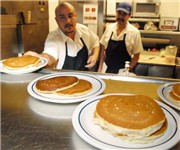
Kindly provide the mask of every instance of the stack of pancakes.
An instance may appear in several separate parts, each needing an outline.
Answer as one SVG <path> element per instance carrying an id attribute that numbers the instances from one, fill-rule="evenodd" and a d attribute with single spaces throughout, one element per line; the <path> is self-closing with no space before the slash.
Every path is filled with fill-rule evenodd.
<path id="1" fill-rule="evenodd" d="M 180 106 L 180 83 L 177 83 L 173 85 L 172 89 L 169 94 L 170 98 L 171 101 L 172 99 L 172 101 L 175 105 Z"/>
<path id="2" fill-rule="evenodd" d="M 32 56 L 28 55 L 23 55 L 25 56 L 18 57 L 14 57 L 6 59 L 2 62 L 3 66 L 10 70 L 15 70 L 24 69 L 36 66 L 40 61 L 41 61 L 39 57 Z"/>
<path id="3" fill-rule="evenodd" d="M 89 81 L 82 79 L 77 78 L 79 77 L 73 76 L 55 76 L 57 77 L 53 77 L 42 80 L 37 81 L 36 85 L 35 86 L 38 91 L 42 93 L 56 94 L 60 95 L 69 96 L 74 96 L 81 95 L 85 94 L 91 90 L 92 90 L 92 85 Z"/>
<path id="4" fill-rule="evenodd" d="M 100 100 L 97 105 L 96 108 L 94 115 L 94 122 L 99 125 L 104 129 L 114 135 L 126 141 L 134 143 L 147 143 L 151 142 L 164 134 L 167 128 L 167 123 L 164 112 L 163 111 L 159 105 L 154 100 L 149 97 L 141 95 L 109 95 L 111 96 L 106 96 L 101 99 Z"/>

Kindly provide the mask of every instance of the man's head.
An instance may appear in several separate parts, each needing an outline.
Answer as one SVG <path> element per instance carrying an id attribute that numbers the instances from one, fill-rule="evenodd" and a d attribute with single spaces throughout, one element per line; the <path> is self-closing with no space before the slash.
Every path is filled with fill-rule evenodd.
<path id="1" fill-rule="evenodd" d="M 75 8 L 70 4 L 66 2 L 64 2 L 60 3 L 56 8 L 55 11 L 55 15 L 56 17 L 55 18 L 58 25 L 62 32 L 68 36 L 68 35 L 73 34 L 74 34 L 76 27 L 77 18 L 77 14 Z"/>
<path id="2" fill-rule="evenodd" d="M 117 3 L 116 6 L 116 20 L 118 23 L 119 24 L 125 25 L 130 17 L 131 16 L 131 12 L 132 8 L 130 4 L 126 2 L 119 2 L 121 3 Z"/>

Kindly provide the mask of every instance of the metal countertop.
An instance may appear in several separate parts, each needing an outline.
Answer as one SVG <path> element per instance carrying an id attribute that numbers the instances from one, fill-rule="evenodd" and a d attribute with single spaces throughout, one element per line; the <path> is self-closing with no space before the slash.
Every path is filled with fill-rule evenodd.
<path id="1" fill-rule="evenodd" d="M 68 104 L 57 104 L 45 102 L 36 99 L 32 97 L 28 94 L 27 87 L 30 81 L 45 74 L 43 73 L 53 73 L 53 71 L 49 71 L 45 70 L 45 71 L 20 75 L 15 75 L 1 74 L 1 146 L 2 150 L 23 150 L 21 149 L 30 150 L 46 150 L 44 149 L 53 150 L 58 150 L 56 149 L 65 150 L 95 150 L 96 148 L 90 145 L 80 138 L 73 128 L 72 123 L 72 114 L 74 110 L 80 103 Z M 106 83 L 106 88 L 103 94 L 114 92 L 128 92 L 127 88 L 123 88 L 121 87 L 118 89 L 113 86 L 124 84 L 129 87 L 129 91 L 133 89 L 132 87 L 139 84 L 141 85 L 131 92 L 136 93 L 141 90 L 136 89 L 142 87 L 142 85 L 146 85 L 147 93 L 154 98 L 158 98 L 157 92 L 154 92 L 158 86 L 164 83 L 173 81 L 175 80 L 148 79 L 144 78 L 128 77 L 124 77 L 120 78 L 117 76 L 111 75 L 107 75 L 99 74 L 99 76 L 103 78 Z M 172 148 L 172 150 L 180 150 L 180 141 L 177 145 Z M 151 89 L 148 87 L 153 87 Z"/>

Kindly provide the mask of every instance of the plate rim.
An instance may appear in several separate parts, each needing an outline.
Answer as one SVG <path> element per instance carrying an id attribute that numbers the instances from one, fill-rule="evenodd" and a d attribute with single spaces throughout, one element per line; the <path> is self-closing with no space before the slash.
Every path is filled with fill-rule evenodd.
<path id="1" fill-rule="evenodd" d="M 180 107 L 178 108 L 179 107 L 174 104 L 164 96 L 163 91 L 165 89 L 169 86 L 172 86 L 174 84 L 180 83 L 180 82 L 168 82 L 170 83 L 161 84 L 163 85 L 159 86 L 157 90 L 158 94 L 158 95 L 162 100 L 164 102 L 168 105 L 174 108 L 179 111 L 180 111 Z"/>
<path id="2" fill-rule="evenodd" d="M 39 57 L 41 61 L 42 64 L 39 65 L 34 67 L 27 68 L 20 70 L 14 70 L 10 71 L 12 70 L 7 71 L 2 69 L 0 69 L 0 72 L 4 73 L 9 74 L 15 75 L 22 74 L 30 73 L 36 71 L 41 68 L 42 68 L 47 65 L 48 61 L 47 59 L 43 57 Z M 6 59 L 0 61 L 1 68 L 3 68 L 2 62 Z"/>
<path id="3" fill-rule="evenodd" d="M 52 73 L 47 75 L 44 75 L 33 80 L 28 84 L 27 89 L 29 94 L 33 97 L 39 100 L 46 101 L 44 102 L 59 103 L 68 104 L 73 103 L 77 103 L 85 100 L 91 98 L 100 94 L 105 90 L 106 86 L 105 82 L 100 78 L 96 75 L 80 73 L 72 72 L 60 72 L 56 73 Z M 38 95 L 32 91 L 33 87 L 32 86 L 39 80 L 43 78 L 47 78 L 53 76 L 53 77 L 58 76 L 60 75 L 66 75 L 73 76 L 71 75 L 78 76 L 88 76 L 89 78 L 93 78 L 98 81 L 101 85 L 98 91 L 96 91 L 96 93 L 91 94 L 91 95 L 80 98 L 79 99 L 76 95 L 77 98 L 74 100 L 73 98 L 75 97 L 69 97 L 66 99 L 59 99 L 55 98 L 53 99 L 49 99 L 49 97 L 43 97 L 39 95 Z M 73 100 L 69 100 L 69 99 L 71 99 Z M 67 102 L 67 100 L 68 98 L 68 100 Z"/>
<path id="4" fill-rule="evenodd" d="M 76 122 L 80 122 L 79 115 L 81 112 L 82 114 L 82 109 L 88 105 L 90 103 L 92 103 L 96 101 L 99 101 L 99 99 L 105 96 L 110 95 L 135 95 L 137 94 L 121 93 L 112 93 L 108 94 L 105 94 L 97 96 L 90 100 L 87 100 L 83 102 L 78 106 L 76 108 L 73 113 L 72 117 L 72 121 L 73 127 L 77 134 L 85 141 L 91 145 L 101 149 L 107 149 L 100 144 L 99 146 L 99 141 L 95 140 L 95 139 L 88 135 L 86 136 L 90 137 L 90 139 L 86 139 L 83 134 L 88 134 L 81 128 L 83 127 L 77 127 L 80 125 Z M 176 132 L 175 136 L 177 136 L 176 134 L 180 132 L 180 130 L 177 121 L 179 117 L 180 120 L 179 114 L 178 116 L 177 112 L 167 105 L 161 102 L 154 99 L 158 104 L 166 110 L 166 112 L 170 113 L 174 120 L 175 120 L 176 128 Z M 130 147 L 125 147 L 125 149 L 149 149 L 159 147 L 159 145 L 155 146 L 157 147 L 152 146 L 145 148 L 139 148 L 141 147 L 134 148 Z M 169 148 L 170 148 L 176 145 L 180 140 L 180 139 L 177 139 L 177 141 L 173 141 L 171 142 L 175 142 L 168 147 Z M 82 131 L 77 131 L 78 129 L 76 128 L 80 128 Z M 118 147 L 109 147 L 112 148 L 120 148 Z M 83 131 L 84 133 L 80 133 Z M 172 139 L 174 136 L 170 138 Z M 124 148 L 123 146 L 122 148 Z M 164 143 L 163 144 L 164 146 Z"/>

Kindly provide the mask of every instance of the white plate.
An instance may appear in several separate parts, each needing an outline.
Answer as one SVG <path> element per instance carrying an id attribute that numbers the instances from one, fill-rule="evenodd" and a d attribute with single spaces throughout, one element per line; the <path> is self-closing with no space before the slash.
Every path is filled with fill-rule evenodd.
<path id="1" fill-rule="evenodd" d="M 166 117 L 168 121 L 168 128 L 165 134 L 161 137 L 151 143 L 145 144 L 134 144 L 128 143 L 110 134 L 105 131 L 98 125 L 94 124 L 93 119 L 94 112 L 97 104 L 101 97 L 105 96 L 107 95 L 100 95 L 102 96 L 95 97 L 92 99 L 87 100 L 81 103 L 75 110 L 73 114 L 72 120 L 73 126 L 75 130 L 80 137 L 88 143 L 100 149 L 152 149 L 168 149 L 172 147 L 177 144 L 180 139 L 179 134 L 180 134 L 179 127 L 180 125 L 178 124 L 180 120 L 180 119 L 177 113 L 172 109 L 168 106 L 160 102 L 158 102 L 161 107 L 165 113 Z"/>
<path id="2" fill-rule="evenodd" d="M 6 68 L 7 67 L 3 67 L 2 61 L 4 60 L 0 61 L 0 72 L 6 73 L 9 74 L 23 74 L 33 72 L 38 70 L 43 67 L 47 65 L 48 62 L 47 59 L 41 57 L 40 60 L 41 58 L 41 62 L 36 66 L 28 68 L 22 69 L 11 70 Z"/>
<path id="3" fill-rule="evenodd" d="M 172 102 L 174 101 L 170 99 L 169 94 L 169 93 L 172 89 L 173 84 L 179 83 L 177 82 L 171 82 L 173 83 L 168 83 L 161 85 L 158 89 L 158 94 L 161 99 L 166 103 L 176 109 L 180 111 L 180 107 L 179 107 Z"/>
<path id="4" fill-rule="evenodd" d="M 29 83 L 28 87 L 28 91 L 31 96 L 37 99 L 49 102 L 58 103 L 74 103 L 78 102 L 91 98 L 100 94 L 103 92 L 106 86 L 104 81 L 97 76 L 89 74 L 78 73 L 70 72 L 60 72 L 62 73 L 58 73 L 46 75 L 38 78 Z M 75 76 L 79 78 L 80 79 L 84 79 L 90 82 L 91 82 L 92 86 L 93 86 L 91 91 L 83 95 L 77 96 L 63 96 L 55 94 L 48 94 L 40 93 L 35 87 L 36 82 L 39 80 L 45 79 L 58 76 L 65 76 L 63 75 L 68 76 Z"/>

